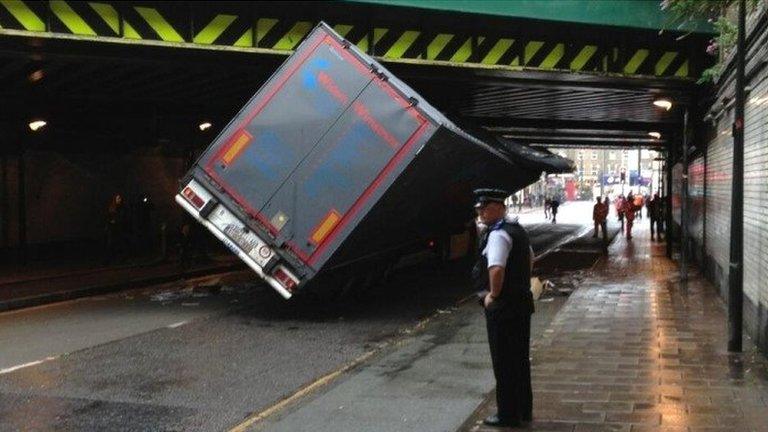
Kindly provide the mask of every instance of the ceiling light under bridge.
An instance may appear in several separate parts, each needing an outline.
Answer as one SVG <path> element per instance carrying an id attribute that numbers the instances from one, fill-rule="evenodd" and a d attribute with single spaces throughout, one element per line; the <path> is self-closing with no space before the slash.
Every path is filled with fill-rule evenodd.
<path id="1" fill-rule="evenodd" d="M 47 122 L 43 120 L 38 119 L 30 122 L 28 125 L 31 130 L 35 132 L 39 130 L 47 125 Z"/>
<path id="2" fill-rule="evenodd" d="M 653 104 L 658 107 L 662 108 L 666 110 L 670 110 L 672 106 L 673 105 L 671 100 L 664 98 L 658 98 L 653 101 Z"/>

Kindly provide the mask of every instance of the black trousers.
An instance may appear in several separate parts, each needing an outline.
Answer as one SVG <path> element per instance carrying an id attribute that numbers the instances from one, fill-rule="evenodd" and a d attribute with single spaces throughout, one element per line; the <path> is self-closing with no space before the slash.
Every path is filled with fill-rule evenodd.
<path id="1" fill-rule="evenodd" d="M 494 373 L 497 385 L 496 390 L 497 407 L 499 417 L 506 421 L 513 421 L 517 420 L 528 421 L 532 418 L 532 394 L 530 360 L 530 333 L 531 315 L 527 314 L 502 317 L 497 317 L 494 313 L 486 311 L 486 319 L 488 336 Z"/>
<path id="2" fill-rule="evenodd" d="M 605 241 L 606 239 L 607 241 L 607 221 L 597 222 L 598 221 L 593 221 L 594 227 L 594 232 L 593 237 L 597 237 L 599 233 L 599 230 L 602 230 L 602 235 Z"/>
<path id="3" fill-rule="evenodd" d="M 653 238 L 655 234 L 660 238 L 661 234 L 663 231 L 662 224 L 662 220 L 656 218 L 652 218 L 650 221 L 650 225 L 651 237 Z M 655 226 L 656 230 L 653 230 Z"/>

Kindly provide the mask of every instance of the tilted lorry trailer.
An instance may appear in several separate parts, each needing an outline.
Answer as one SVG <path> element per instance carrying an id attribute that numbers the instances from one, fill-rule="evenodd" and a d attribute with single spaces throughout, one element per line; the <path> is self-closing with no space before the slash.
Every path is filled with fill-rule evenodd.
<path id="1" fill-rule="evenodd" d="M 378 63 L 321 22 L 221 132 L 184 177 L 175 200 L 286 299 L 305 289 L 319 274 L 343 267 L 369 272 L 364 261 L 390 260 L 430 238 L 442 241 L 466 228 L 467 222 L 472 220 L 471 192 L 474 188 L 492 186 L 516 190 L 538 179 L 542 171 L 567 171 L 571 166 L 559 157 L 490 138 L 480 139 L 463 131 Z"/>

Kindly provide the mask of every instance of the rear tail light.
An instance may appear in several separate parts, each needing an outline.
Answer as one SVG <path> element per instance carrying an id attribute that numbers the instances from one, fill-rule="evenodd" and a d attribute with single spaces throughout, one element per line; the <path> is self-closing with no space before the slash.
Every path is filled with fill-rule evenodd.
<path id="1" fill-rule="evenodd" d="M 199 196 L 188 186 L 181 192 L 195 207 L 199 209 L 203 207 L 206 202 Z"/>
<path id="2" fill-rule="evenodd" d="M 292 292 L 297 288 L 298 282 L 289 272 L 282 267 L 278 267 L 272 274 L 275 279 L 284 287 L 288 290 Z"/>

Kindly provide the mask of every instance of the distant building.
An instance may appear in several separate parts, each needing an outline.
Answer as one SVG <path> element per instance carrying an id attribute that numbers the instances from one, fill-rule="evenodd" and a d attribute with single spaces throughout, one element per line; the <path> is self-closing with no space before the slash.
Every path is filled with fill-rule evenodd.
<path id="1" fill-rule="evenodd" d="M 592 195 L 596 195 L 601 193 L 615 195 L 621 193 L 626 193 L 630 191 L 645 193 L 651 193 L 658 185 L 659 174 L 661 167 L 655 160 L 659 154 L 655 151 L 643 149 L 639 152 L 642 183 L 642 187 L 635 184 L 638 166 L 638 149 L 619 149 L 615 148 L 599 149 L 573 148 L 549 148 L 550 151 L 573 160 L 576 166 L 576 171 L 572 174 L 558 177 L 563 184 L 570 179 L 575 182 L 580 191 L 586 188 L 592 188 Z M 622 186 L 621 179 L 621 172 L 625 172 L 625 181 Z M 604 189 L 600 191 L 600 181 L 603 175 Z M 630 176 L 633 180 L 630 188 Z"/>

